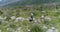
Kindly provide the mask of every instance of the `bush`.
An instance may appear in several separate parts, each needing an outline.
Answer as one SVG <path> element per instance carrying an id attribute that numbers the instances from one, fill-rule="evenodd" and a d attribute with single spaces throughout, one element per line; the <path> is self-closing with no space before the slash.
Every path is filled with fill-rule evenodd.
<path id="1" fill-rule="evenodd" d="M 42 28 L 36 25 L 32 26 L 32 27 L 30 32 L 44 32 Z"/>

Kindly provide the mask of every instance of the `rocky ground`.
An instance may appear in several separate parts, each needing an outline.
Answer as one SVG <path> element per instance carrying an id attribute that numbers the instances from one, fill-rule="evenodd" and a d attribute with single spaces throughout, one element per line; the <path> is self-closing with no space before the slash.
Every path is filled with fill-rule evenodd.
<path id="1" fill-rule="evenodd" d="M 43 7 L 43 8 L 41 6 L 28 6 L 27 7 L 25 6 L 25 7 L 22 7 L 22 6 L 21 7 L 14 7 L 14 8 L 12 8 L 10 7 L 9 9 L 8 7 L 5 7 L 4 8 L 0 10 L 0 32 L 54 32 L 55 31 L 55 32 L 60 32 L 60 8 L 58 7 L 58 8 L 55 8 L 55 7 L 52 8 L 52 7 L 49 8 L 49 7 Z M 32 12 L 34 13 L 34 16 L 33 15 L 34 18 L 33 21 L 30 22 L 29 19 L 30 18 L 30 14 Z M 50 8 L 51 8 L 51 9 Z"/>

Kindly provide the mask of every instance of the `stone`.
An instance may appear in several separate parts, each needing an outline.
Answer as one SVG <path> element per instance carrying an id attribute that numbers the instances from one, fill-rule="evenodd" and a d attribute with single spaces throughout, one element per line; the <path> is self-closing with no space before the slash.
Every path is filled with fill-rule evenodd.
<path id="1" fill-rule="evenodd" d="M 43 25 L 43 29 L 47 29 L 47 26 Z"/>
<path id="2" fill-rule="evenodd" d="M 30 29 L 28 29 L 28 32 L 30 32 Z"/>
<path id="3" fill-rule="evenodd" d="M 48 29 L 47 32 L 58 32 L 58 29 L 54 28 L 56 27 L 51 27 L 51 29 Z"/>
<path id="4" fill-rule="evenodd" d="M 0 30 L 0 32 L 2 32 L 2 30 Z"/>
<path id="5" fill-rule="evenodd" d="M 22 17 L 17 17 L 15 20 L 15 22 L 22 21 L 24 21 L 26 19 Z"/>
<path id="6" fill-rule="evenodd" d="M 13 16 L 11 18 L 12 20 L 16 18 L 17 17 Z"/>
<path id="7" fill-rule="evenodd" d="M 47 16 L 46 15 L 45 20 L 51 21 L 51 18 Z"/>

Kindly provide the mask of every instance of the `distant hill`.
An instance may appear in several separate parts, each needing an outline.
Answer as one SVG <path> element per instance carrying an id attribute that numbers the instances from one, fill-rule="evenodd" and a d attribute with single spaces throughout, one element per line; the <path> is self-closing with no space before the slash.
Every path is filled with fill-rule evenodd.
<path id="1" fill-rule="evenodd" d="M 40 4 L 49 3 L 53 3 L 60 2 L 60 0 L 24 0 L 15 2 L 5 5 L 6 6 L 15 6 L 26 5 L 37 4 L 35 5 Z"/>

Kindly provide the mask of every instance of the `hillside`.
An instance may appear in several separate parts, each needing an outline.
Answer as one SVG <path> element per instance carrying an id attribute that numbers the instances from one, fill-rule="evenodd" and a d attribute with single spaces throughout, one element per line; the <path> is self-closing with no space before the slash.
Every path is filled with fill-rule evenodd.
<path id="1" fill-rule="evenodd" d="M 22 0 L 18 1 L 10 3 L 7 2 L 8 4 L 2 6 L 17 6 L 24 5 L 22 6 L 26 5 L 37 4 L 35 5 L 39 4 L 37 5 L 41 4 L 48 3 L 59 3 L 60 1 L 60 0 Z"/>
<path id="2" fill-rule="evenodd" d="M 59 2 L 60 0 L 22 0 L 21 2 L 19 1 L 12 3 L 10 3 L 6 5 L 0 6 L 0 32 L 60 32 L 60 5 L 55 5 L 58 4 L 60 4 Z M 58 3 L 56 3 L 56 2 L 57 2 Z M 34 14 L 31 14 L 32 13 Z M 33 15 L 33 16 L 32 17 L 32 15 Z M 32 19 L 32 20 L 31 21 L 31 19 Z"/>

